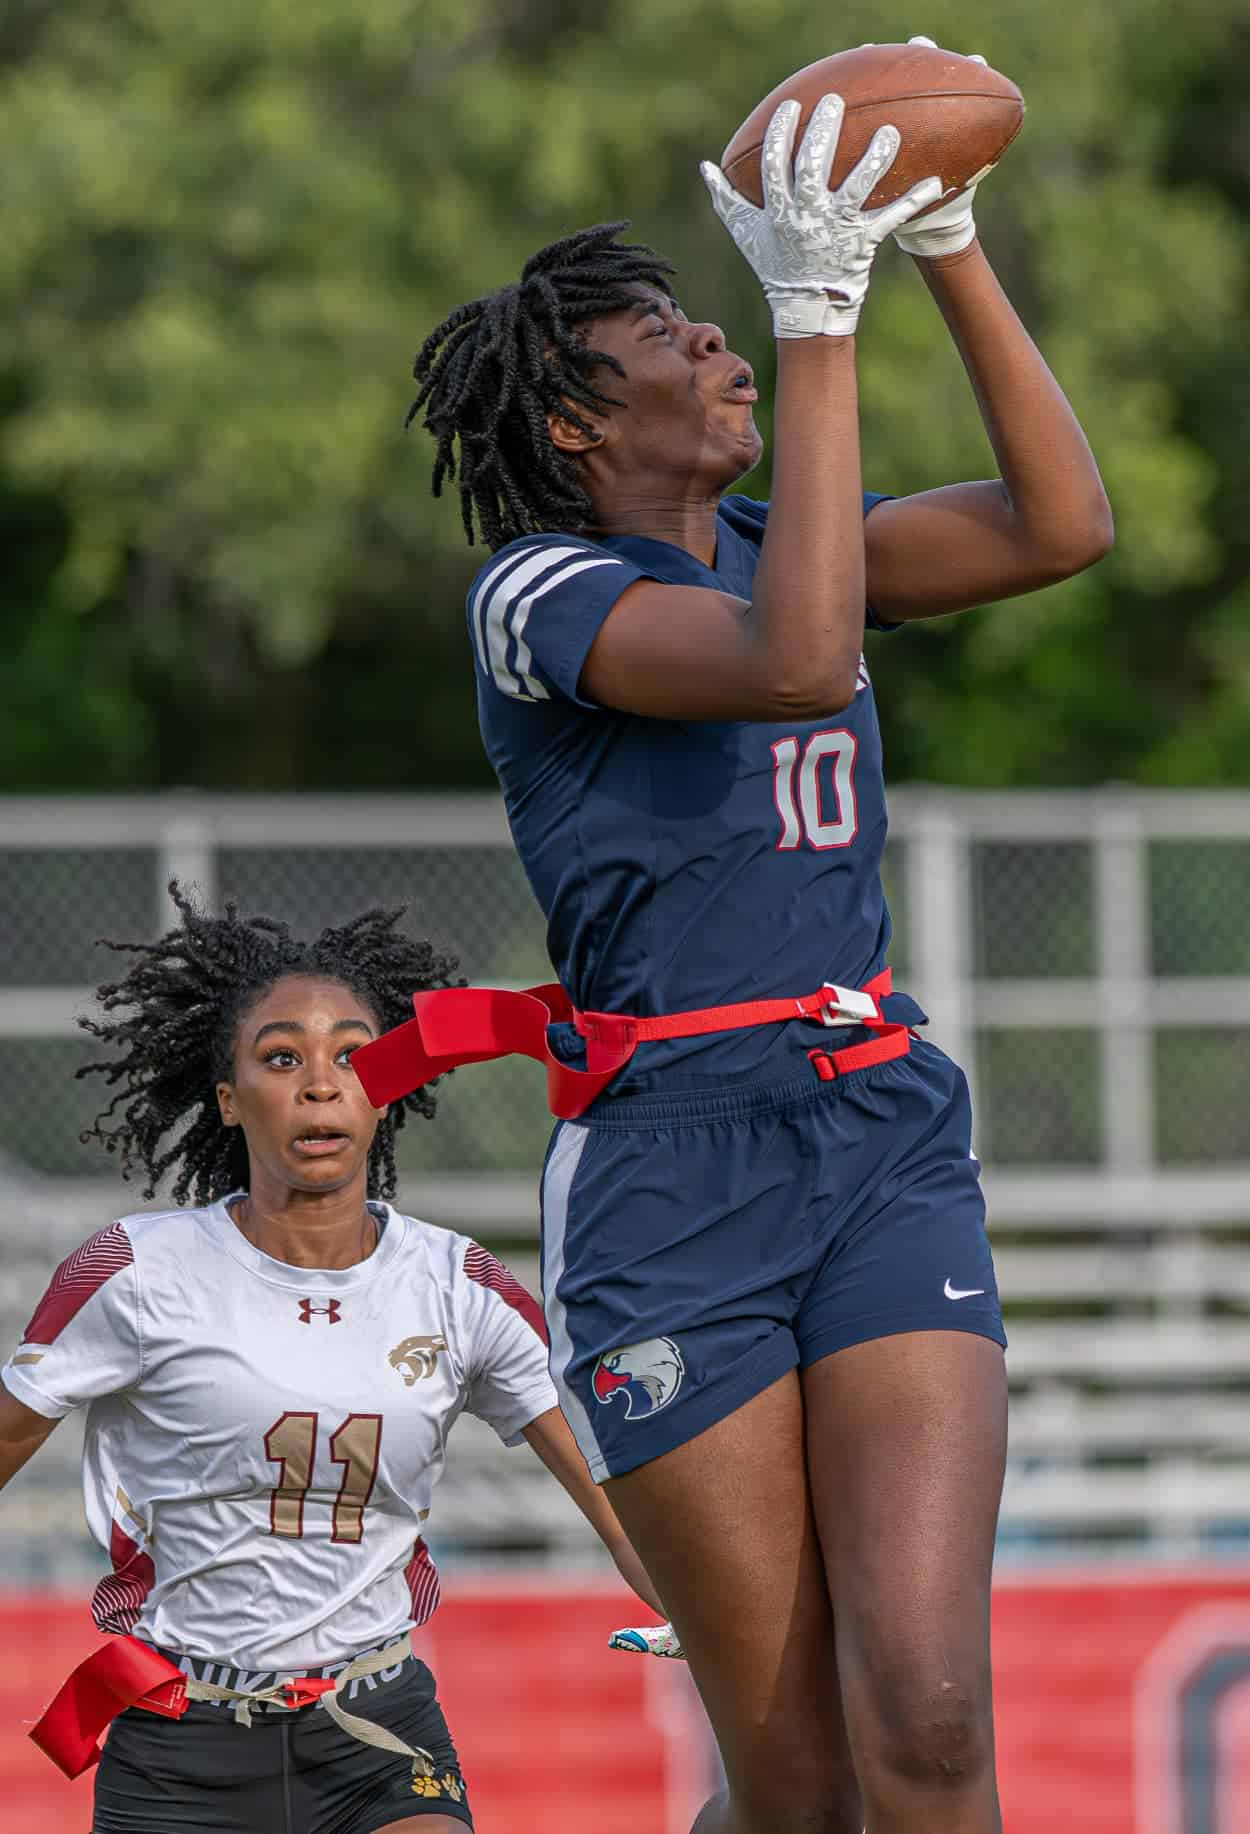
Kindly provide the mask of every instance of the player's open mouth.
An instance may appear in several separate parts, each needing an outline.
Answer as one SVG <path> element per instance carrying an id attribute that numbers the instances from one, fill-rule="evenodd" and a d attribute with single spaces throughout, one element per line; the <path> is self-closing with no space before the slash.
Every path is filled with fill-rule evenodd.
<path id="1" fill-rule="evenodd" d="M 754 373 L 750 364 L 734 353 L 727 353 L 717 358 L 721 381 L 717 391 L 720 398 L 742 405 L 752 404 L 758 400 L 758 394 L 754 387 Z"/>
<path id="2" fill-rule="evenodd" d="M 753 372 L 750 365 L 743 364 L 731 375 L 729 385 L 723 392 L 725 399 L 744 404 L 751 404 L 758 401 L 758 393 L 753 385 Z"/>
<path id="3" fill-rule="evenodd" d="M 320 1130 L 311 1130 L 295 1138 L 293 1143 L 295 1150 L 307 1156 L 325 1156 L 344 1149 L 350 1144 L 350 1135 Z"/>

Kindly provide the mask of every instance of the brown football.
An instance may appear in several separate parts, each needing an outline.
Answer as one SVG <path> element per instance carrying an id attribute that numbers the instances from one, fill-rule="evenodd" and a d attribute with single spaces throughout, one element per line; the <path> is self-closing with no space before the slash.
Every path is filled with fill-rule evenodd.
<path id="1" fill-rule="evenodd" d="M 827 57 L 799 70 L 772 90 L 749 115 L 731 139 L 719 162 L 735 189 L 759 206 L 763 201 L 759 156 L 765 129 L 778 104 L 786 100 L 799 100 L 802 110 L 796 147 L 820 97 L 837 92 L 845 102 L 845 117 L 830 180 L 831 189 L 839 185 L 866 150 L 874 132 L 883 125 L 894 124 L 902 138 L 896 161 L 867 200 L 873 208 L 892 202 L 915 183 L 935 173 L 943 179 L 945 197 L 983 176 L 999 159 L 1020 129 L 1025 108 L 1020 91 L 1007 78 L 969 57 L 922 45 L 883 44 L 863 46 Z"/>

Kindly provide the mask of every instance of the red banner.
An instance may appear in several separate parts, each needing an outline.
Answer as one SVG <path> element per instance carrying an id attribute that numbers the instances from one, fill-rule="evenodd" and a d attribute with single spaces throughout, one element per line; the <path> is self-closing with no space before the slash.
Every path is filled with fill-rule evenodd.
<path id="1" fill-rule="evenodd" d="M 1036 1834 L 1068 1826 L 1082 1834 L 1250 1834 L 1250 1573 L 1206 1567 L 1174 1574 L 1149 1567 L 1002 1579 L 995 1600 L 995 1689 L 1004 1825 L 1010 1834 Z"/>
<path id="2" fill-rule="evenodd" d="M 1250 1834 L 1250 1573 L 1213 1568 L 1174 1573 L 1110 1568 L 1078 1574 L 1004 1576 L 995 1595 L 995 1665 L 999 1766 L 1007 1834 L 1054 1834 L 1056 1827 L 1086 1834 Z M 709 1783 L 712 1763 L 704 1722 L 681 1664 L 610 1653 L 606 1635 L 633 1615 L 628 1596 L 614 1584 L 471 1581 L 451 1575 L 447 1600 L 417 1646 L 433 1669 L 469 1783 L 479 1834 L 586 1834 L 686 1833 Z M 69 1670 L 97 1644 L 82 1599 L 0 1595 L 0 1776 L 5 1834 L 80 1834 L 89 1823 L 90 1776 L 71 1784 L 32 1745 L 25 1733 Z"/>

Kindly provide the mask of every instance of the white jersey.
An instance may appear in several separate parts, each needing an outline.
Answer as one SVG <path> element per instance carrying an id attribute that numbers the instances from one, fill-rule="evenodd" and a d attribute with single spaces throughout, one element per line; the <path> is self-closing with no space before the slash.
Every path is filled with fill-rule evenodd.
<path id="1" fill-rule="evenodd" d="M 88 1403 L 83 1487 L 89 1526 L 113 1560 L 92 1601 L 97 1624 L 193 1657 L 228 1656 L 257 1669 L 300 1673 L 389 1641 L 429 1615 L 437 1601 L 437 1577 L 420 1534 L 443 1463 L 448 1432 L 463 1407 L 487 1421 L 509 1445 L 533 1419 L 555 1406 L 539 1307 L 494 1257 L 466 1238 L 373 1204 L 382 1232 L 374 1254 L 344 1270 L 306 1270 L 272 1260 L 250 1244 L 227 1214 L 231 1198 L 202 1209 L 127 1216 L 90 1239 L 59 1267 L 17 1351 L 0 1373 L 17 1400 L 50 1419 Z"/>

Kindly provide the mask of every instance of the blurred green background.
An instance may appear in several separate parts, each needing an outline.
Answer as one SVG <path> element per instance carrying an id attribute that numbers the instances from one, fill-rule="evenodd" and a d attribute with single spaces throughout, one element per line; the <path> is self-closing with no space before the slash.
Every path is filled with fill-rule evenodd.
<path id="1" fill-rule="evenodd" d="M 455 501 L 431 501 L 427 436 L 401 433 L 412 356 L 428 329 L 454 304 L 512 277 L 532 248 L 579 225 L 618 215 L 679 262 L 683 304 L 717 320 L 768 381 L 772 357 L 757 287 L 708 208 L 695 167 L 788 70 L 838 47 L 925 31 L 953 49 L 978 50 L 1020 82 L 1030 106 L 1024 132 L 977 204 L 987 248 L 1086 423 L 1116 507 L 1118 548 L 1095 572 L 1035 598 L 918 631 L 873 655 L 892 778 L 966 784 L 1245 783 L 1250 776 L 1250 19 L 1243 0 L 1101 0 L 1095 9 L 943 0 L 897 15 L 860 0 L 829 10 L 778 0 L 619 0 L 609 9 L 557 0 L 216 0 L 7 0 L 0 18 L 0 611 L 7 634 L 0 788 L 431 786 L 489 781 L 476 730 L 461 600 L 478 558 L 465 549 Z M 882 258 L 860 340 L 866 483 L 896 493 L 989 471 L 988 452 L 957 363 L 919 279 L 892 249 Z"/>

